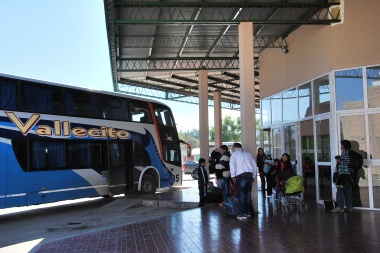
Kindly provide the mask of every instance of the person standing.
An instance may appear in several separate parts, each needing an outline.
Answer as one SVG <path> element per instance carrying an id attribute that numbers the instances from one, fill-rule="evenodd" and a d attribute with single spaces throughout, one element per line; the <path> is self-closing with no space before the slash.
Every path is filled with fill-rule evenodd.
<path id="1" fill-rule="evenodd" d="M 240 207 L 240 211 L 238 216 L 237 214 L 237 219 L 242 220 L 252 216 L 251 215 L 250 211 L 252 207 L 251 193 L 252 189 L 252 184 L 254 181 L 257 171 L 257 167 L 256 163 L 249 152 L 243 150 L 240 143 L 233 143 L 233 152 L 230 158 L 230 171 L 233 182 L 236 184 L 237 192 L 237 196 L 239 201 Z"/>
<path id="2" fill-rule="evenodd" d="M 230 151 L 229 153 L 228 148 L 226 145 L 222 145 L 219 150 L 222 156 L 220 159 L 219 164 L 216 165 L 216 171 L 221 170 L 222 172 L 223 179 L 222 183 L 223 197 L 223 201 L 225 201 L 228 197 L 232 196 L 231 183 L 230 164 L 229 166 L 230 158 Z"/>
<path id="3" fill-rule="evenodd" d="M 198 186 L 200 199 L 199 202 L 198 207 L 202 207 L 204 206 L 204 202 L 205 196 L 207 193 L 208 179 L 208 175 L 206 169 L 205 170 L 206 161 L 204 158 L 200 158 L 198 162 L 199 162 L 198 173 Z"/>
<path id="4" fill-rule="evenodd" d="M 336 196 L 337 207 L 330 212 L 337 213 L 341 213 L 345 211 L 353 211 L 353 206 L 352 189 L 353 181 L 350 175 L 351 174 L 352 176 L 354 168 L 353 170 L 350 166 L 349 148 L 351 150 L 351 142 L 347 140 L 342 140 L 340 143 L 342 152 L 340 158 L 340 164 L 338 164 L 338 160 L 336 156 L 337 164 L 337 169 L 339 180 L 336 184 L 337 189 Z M 343 208 L 346 204 L 346 209 Z"/>
<path id="5" fill-rule="evenodd" d="M 310 177 L 315 177 L 315 168 L 314 164 L 310 158 L 311 157 L 305 157 L 305 161 L 303 165 L 303 172 L 304 182 L 304 186 L 307 187 L 307 178 Z"/>
<path id="6" fill-rule="evenodd" d="M 266 192 L 265 194 L 266 188 L 266 175 L 264 171 L 264 167 L 266 158 L 263 148 L 259 148 L 258 151 L 256 160 L 259 173 L 261 181 L 261 187 L 262 195 L 265 199 L 266 196 Z"/>

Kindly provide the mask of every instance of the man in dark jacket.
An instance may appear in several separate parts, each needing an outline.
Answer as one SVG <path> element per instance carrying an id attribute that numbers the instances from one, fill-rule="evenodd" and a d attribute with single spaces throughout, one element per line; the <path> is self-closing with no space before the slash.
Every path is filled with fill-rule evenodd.
<path id="1" fill-rule="evenodd" d="M 204 206 L 204 202 L 205 196 L 207 193 L 208 179 L 208 175 L 206 169 L 205 170 L 206 161 L 204 158 L 200 158 L 199 161 L 199 167 L 197 168 L 198 172 L 198 187 L 199 191 L 200 199 L 198 207 L 202 207 Z"/>
<path id="2" fill-rule="evenodd" d="M 222 145 L 219 150 L 222 156 L 220 159 L 219 164 L 216 165 L 216 171 L 221 171 L 222 173 L 223 179 L 222 183 L 223 197 L 223 201 L 225 201 L 228 197 L 232 196 L 231 183 L 231 179 L 229 162 L 230 158 L 230 151 L 229 153 L 228 148 L 226 145 Z"/>

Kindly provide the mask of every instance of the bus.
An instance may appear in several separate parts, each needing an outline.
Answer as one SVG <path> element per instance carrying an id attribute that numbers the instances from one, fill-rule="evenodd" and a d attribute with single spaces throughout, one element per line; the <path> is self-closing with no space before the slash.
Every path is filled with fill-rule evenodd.
<path id="1" fill-rule="evenodd" d="M 0 208 L 32 205 L 79 198 L 101 196 L 107 197 L 135 191 L 142 194 L 155 193 L 157 188 L 165 188 L 182 185 L 181 155 L 180 143 L 173 115 L 169 107 L 162 103 L 111 92 L 96 91 L 1 74 L 0 75 Z"/>

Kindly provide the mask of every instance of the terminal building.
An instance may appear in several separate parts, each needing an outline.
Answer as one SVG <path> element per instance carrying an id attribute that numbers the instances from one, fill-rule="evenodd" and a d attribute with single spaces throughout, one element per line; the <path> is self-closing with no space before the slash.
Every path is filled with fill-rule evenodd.
<path id="1" fill-rule="evenodd" d="M 292 161 L 297 161 L 301 165 L 306 157 L 310 157 L 314 163 L 317 175 L 314 182 L 315 190 L 312 196 L 317 202 L 322 204 L 323 200 L 335 198 L 335 188 L 330 178 L 335 167 L 335 156 L 341 154 L 340 141 L 344 139 L 351 141 L 353 150 L 357 151 L 364 157 L 364 166 L 358 173 L 358 185 L 353 194 L 355 208 L 372 209 L 380 209 L 380 154 L 379 150 L 380 92 L 380 35 L 374 31 L 373 27 L 380 22 L 375 12 L 380 8 L 380 1 L 360 1 L 346 0 L 341 2 L 341 23 L 328 26 L 303 26 L 292 33 L 287 39 L 289 46 L 289 52 L 285 54 L 278 50 L 266 49 L 260 54 L 260 81 L 262 137 L 271 141 L 273 156 L 278 159 L 284 151 L 289 154 Z M 298 166 L 298 173 L 301 173 L 302 165 Z"/>
<path id="2" fill-rule="evenodd" d="M 210 0 L 203 3 L 167 2 L 155 2 L 145 5 L 134 3 L 105 1 L 107 28 L 115 90 L 122 92 L 131 93 L 136 86 L 164 91 L 165 98 L 180 101 L 194 96 L 202 109 L 210 105 L 215 107 L 215 144 L 221 143 L 221 109 L 227 105 L 240 104 L 243 146 L 255 156 L 258 147 L 269 144 L 268 148 L 273 158 L 280 158 L 283 153 L 288 153 L 293 163 L 297 165 L 297 173 L 302 175 L 302 163 L 308 156 L 315 165 L 315 178 L 308 180 L 308 197 L 323 205 L 324 200 L 335 198 L 336 190 L 331 180 L 335 165 L 335 156 L 341 154 L 340 141 L 344 139 L 351 141 L 353 149 L 361 153 L 364 159 L 364 166 L 358 173 L 358 186 L 354 193 L 355 208 L 380 210 L 379 176 L 380 172 L 379 131 L 380 111 L 379 91 L 380 79 L 380 34 L 376 32 L 376 25 L 380 23 L 380 0 L 365 0 L 317 1 L 307 0 L 302 1 L 270 1 L 266 4 L 246 1 L 238 9 L 236 1 L 225 1 L 225 5 Z M 200 156 L 208 157 L 208 110 L 200 110 Z M 259 40 L 271 32 L 283 33 L 284 37 L 278 39 L 260 49 Z M 260 107 L 261 131 L 255 135 L 255 110 Z M 179 42 L 168 49 L 168 45 L 179 38 Z M 224 64 L 224 68 L 217 68 L 219 63 Z M 289 17 L 297 17 L 289 22 Z M 292 26 L 285 26 L 293 21 Z"/>

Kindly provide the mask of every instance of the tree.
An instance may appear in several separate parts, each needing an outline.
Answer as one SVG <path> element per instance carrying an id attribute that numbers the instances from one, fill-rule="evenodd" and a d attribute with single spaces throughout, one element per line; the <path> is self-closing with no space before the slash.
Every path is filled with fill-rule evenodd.
<path id="1" fill-rule="evenodd" d="M 192 148 L 196 148 L 200 146 L 199 135 L 199 130 L 195 129 L 190 130 L 192 131 L 187 130 L 186 132 L 182 131 L 178 131 L 179 139 L 184 141 L 191 145 Z"/>

